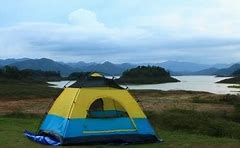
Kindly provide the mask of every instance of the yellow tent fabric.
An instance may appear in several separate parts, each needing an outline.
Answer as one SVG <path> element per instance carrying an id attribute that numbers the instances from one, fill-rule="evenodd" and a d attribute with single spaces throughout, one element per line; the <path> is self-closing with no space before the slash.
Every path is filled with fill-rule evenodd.
<path id="1" fill-rule="evenodd" d="M 122 105 L 123 109 L 124 108 L 129 115 L 130 118 L 144 118 L 146 117 L 137 103 L 134 98 L 130 95 L 128 91 L 123 89 L 118 89 L 110 88 L 106 87 L 106 88 L 97 89 L 91 88 L 66 88 L 63 92 L 57 99 L 52 107 L 49 112 L 49 114 L 52 114 L 60 116 L 67 118 L 86 118 L 88 109 L 89 109 L 91 104 L 96 100 L 100 98 L 103 98 L 107 100 L 105 103 L 107 102 L 105 109 L 110 109 L 113 107 L 113 103 L 111 103 L 112 99 L 118 103 L 117 105 L 120 110 Z"/>
<path id="2" fill-rule="evenodd" d="M 94 77 L 102 77 L 104 76 L 98 73 L 92 73 L 91 76 Z"/>

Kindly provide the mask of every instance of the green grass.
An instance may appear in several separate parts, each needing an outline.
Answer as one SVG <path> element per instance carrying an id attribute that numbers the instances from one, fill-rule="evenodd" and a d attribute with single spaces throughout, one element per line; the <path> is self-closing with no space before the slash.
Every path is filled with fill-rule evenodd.
<path id="1" fill-rule="evenodd" d="M 223 95 L 216 97 L 210 97 L 204 98 L 199 96 L 193 97 L 191 102 L 194 103 L 201 103 L 216 104 L 226 104 L 233 105 L 240 104 L 240 95 L 236 95 L 226 94 L 228 95 Z"/>
<path id="2" fill-rule="evenodd" d="M 155 125 L 159 125 L 163 129 L 173 131 L 179 131 L 186 132 L 194 134 L 198 134 L 211 136 L 218 137 L 226 137 L 240 139 L 240 123 L 235 119 L 239 119 L 240 115 L 240 114 L 235 114 L 235 116 L 219 115 L 204 112 L 200 112 L 189 110 L 169 110 L 161 113 L 148 113 L 148 116 L 154 124 Z"/>
<path id="3" fill-rule="evenodd" d="M 192 103 L 204 103 L 213 104 L 217 104 L 221 103 L 219 100 L 210 98 L 211 99 L 206 99 L 198 97 L 194 97 L 193 99 L 192 97 Z"/>
<path id="4" fill-rule="evenodd" d="M 191 147 L 198 146 L 207 147 L 205 146 L 212 147 L 239 147 L 240 145 L 240 140 L 238 139 L 226 138 L 227 137 L 220 138 L 203 135 L 197 134 L 191 134 L 187 132 L 181 131 L 172 131 L 160 128 L 158 124 L 154 126 L 158 126 L 157 128 L 159 135 L 163 138 L 165 142 L 156 144 L 131 145 L 125 146 L 128 147 L 132 148 L 145 147 L 181 147 Z M 0 147 L 20 147 L 33 148 L 44 147 L 44 145 L 41 145 L 33 142 L 24 137 L 23 132 L 26 129 L 33 131 L 36 131 L 40 121 L 40 118 L 38 117 L 23 115 L 25 116 L 18 116 L 20 117 L 12 116 L 4 116 L 6 117 L 1 116 L 0 119 Z M 105 145 L 98 145 L 97 147 L 105 147 Z M 91 147 L 95 147 L 97 146 L 88 146 Z"/>
<path id="5" fill-rule="evenodd" d="M 59 93 L 60 89 L 53 88 L 49 88 L 47 83 L 41 82 L 24 82 L 13 80 L 0 80 L 0 100 L 11 100 L 27 99 L 44 98 L 48 98 L 53 97 Z"/>
<path id="6" fill-rule="evenodd" d="M 219 101 L 222 103 L 225 103 L 233 105 L 238 104 L 240 103 L 240 95 L 236 95 L 226 94 L 228 95 L 224 95 L 222 98 L 221 97 Z"/>
<path id="7" fill-rule="evenodd" d="M 32 146 L 36 147 L 40 147 L 40 146 L 32 144 L 28 139 L 24 138 L 23 133 L 24 130 L 27 129 L 34 131 L 38 125 L 39 121 L 40 121 L 39 118 L 24 118 L 6 117 L 1 117 L 0 120 L 0 147 L 32 147 Z"/>

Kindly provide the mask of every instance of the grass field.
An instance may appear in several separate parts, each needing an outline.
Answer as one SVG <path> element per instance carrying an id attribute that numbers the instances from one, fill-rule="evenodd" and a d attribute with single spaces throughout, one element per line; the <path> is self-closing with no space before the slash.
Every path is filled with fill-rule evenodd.
<path id="1" fill-rule="evenodd" d="M 0 101 L 9 100 L 20 100 L 24 99 L 24 100 L 28 99 L 43 98 L 48 98 L 55 97 L 55 95 L 61 90 L 59 89 L 53 88 L 49 88 L 47 83 L 43 82 L 25 82 L 16 80 L 12 80 L 0 79 Z"/>
<path id="2" fill-rule="evenodd" d="M 136 91 L 131 91 L 139 100 L 142 107 L 160 136 L 165 142 L 158 144 L 130 145 L 126 146 L 135 148 L 142 147 L 214 147 L 220 148 L 231 147 L 240 147 L 240 96 L 230 95 L 219 95 L 203 92 L 181 91 L 167 91 L 145 90 L 140 90 Z M 44 146 L 32 142 L 23 136 L 23 131 L 27 129 L 35 132 L 40 122 L 40 117 L 47 109 L 50 102 L 60 93 L 61 89 L 49 88 L 46 83 L 34 83 L 14 81 L 8 81 L 4 82 L 0 80 L 0 143 L 0 147 L 42 147 Z M 106 147 L 106 145 L 99 145 L 97 146 L 90 146 L 93 147 Z"/>
<path id="3" fill-rule="evenodd" d="M 177 131 L 159 130 L 159 134 L 165 141 L 165 142 L 157 144 L 132 145 L 130 145 L 126 146 L 131 148 L 140 147 L 219 147 L 239 147 L 240 145 L 240 140 L 236 139 L 226 138 L 219 138 L 201 135 L 193 134 L 185 133 L 187 132 Z M 26 129 L 33 131 L 37 131 L 36 130 L 40 121 L 40 118 L 36 117 L 24 117 L 20 118 L 14 117 L 0 117 L 0 147 L 4 147 L 2 148 L 9 147 L 19 147 L 34 148 L 43 147 L 44 145 L 37 144 L 31 141 L 24 137 L 23 132 Z M 105 147 L 106 145 L 103 146 L 101 145 L 97 146 L 89 146 L 92 147 Z"/>

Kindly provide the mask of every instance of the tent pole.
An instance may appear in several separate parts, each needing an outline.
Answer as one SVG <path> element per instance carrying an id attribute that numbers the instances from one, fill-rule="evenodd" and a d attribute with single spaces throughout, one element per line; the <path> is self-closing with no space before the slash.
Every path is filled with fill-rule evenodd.
<path id="1" fill-rule="evenodd" d="M 43 121 L 45 118 L 48 112 L 54 103 L 57 98 L 63 91 L 66 87 L 70 82 L 70 79 L 63 87 L 64 89 L 60 89 L 57 93 L 56 95 L 49 104 L 45 112 L 44 113 L 41 117 L 41 119 L 39 123 L 37 128 L 36 133 L 39 133 L 40 131 L 41 123 L 42 125 Z"/>
<path id="2" fill-rule="evenodd" d="M 65 136 L 67 129 L 69 121 L 69 118 L 71 115 L 76 102 L 76 98 L 78 97 L 79 92 L 81 88 L 79 88 L 74 98 L 72 103 L 71 104 L 70 109 L 67 116 L 67 125 L 65 127 L 64 132 L 64 136 Z"/>

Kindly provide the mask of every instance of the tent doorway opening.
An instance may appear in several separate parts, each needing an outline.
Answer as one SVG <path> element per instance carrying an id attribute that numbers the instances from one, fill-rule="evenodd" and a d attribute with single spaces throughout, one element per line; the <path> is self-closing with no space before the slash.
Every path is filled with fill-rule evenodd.
<path id="1" fill-rule="evenodd" d="M 88 111 L 87 118 L 106 118 L 116 118 L 125 117 L 129 117 L 127 111 L 116 101 L 112 99 L 108 99 L 100 98 L 96 100 L 91 104 L 91 105 Z"/>
<path id="2" fill-rule="evenodd" d="M 83 133 L 88 134 L 109 133 L 122 132 L 120 133 L 132 132 L 136 132 L 137 130 L 136 126 L 133 119 L 129 116 L 127 112 L 121 104 L 113 99 L 105 98 L 98 98 L 91 104 L 87 112 L 87 116 L 85 124 Z"/>

